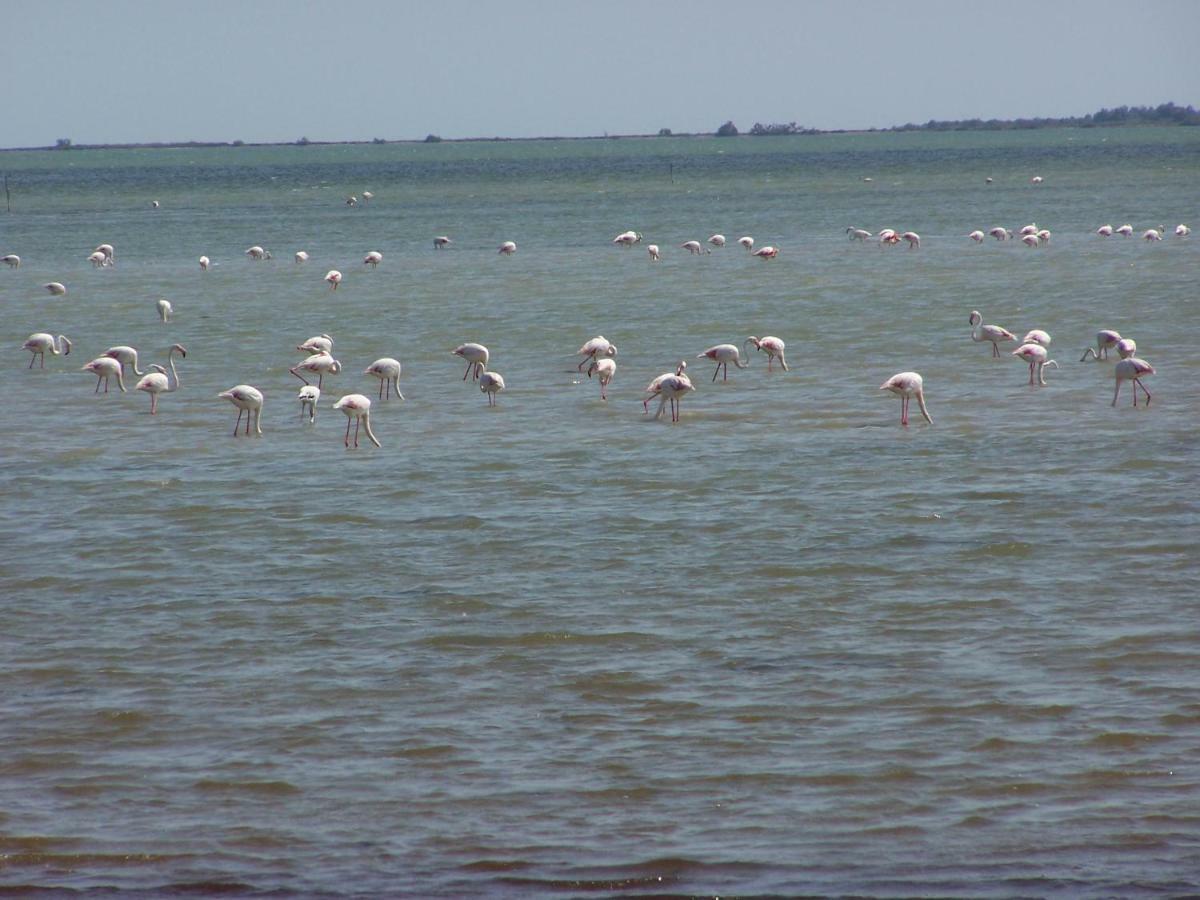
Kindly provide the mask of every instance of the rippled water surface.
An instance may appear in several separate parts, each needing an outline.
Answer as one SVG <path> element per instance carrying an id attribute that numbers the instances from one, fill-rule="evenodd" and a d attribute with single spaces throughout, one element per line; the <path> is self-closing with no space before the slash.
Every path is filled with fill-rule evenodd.
<path id="1" fill-rule="evenodd" d="M 0 281 L 0 893 L 508 897 L 766 895 L 1157 896 L 1200 892 L 1200 631 L 1197 236 L 1174 238 L 1179 221 L 1199 227 L 1200 133 L 1186 129 L 1040 132 L 4 153 L 13 211 L 0 217 L 0 252 L 23 257 Z M 175 341 L 189 350 L 155 417 L 143 392 L 96 394 L 83 363 L 120 343 L 159 363 Z M 383 447 L 343 448 L 345 419 L 331 404 L 344 393 L 377 391 L 362 369 L 381 355 L 401 359 L 403 400 L 375 400 L 371 421 Z M 1136 337 L 1153 403 L 1112 407 L 1114 362 L 1078 362 L 1099 327 Z M 1017 332 L 1045 328 L 1060 366 L 1033 388 L 1024 363 L 970 340 L 969 311 Z M 344 370 L 326 381 L 315 425 L 299 417 L 296 343 L 329 332 Z M 783 337 L 791 371 L 768 373 L 762 357 L 714 384 L 702 349 L 755 334 Z M 696 385 L 677 424 L 642 413 L 642 386 L 686 357 Z M 448 350 L 466 340 L 485 342 L 508 388 L 492 410 Z M 908 368 L 923 372 L 933 425 L 899 426 L 899 403 L 877 385 Z M 608 402 L 576 368 L 575 348 L 600 333 L 620 347 Z M 236 411 L 216 393 L 244 381 L 266 393 L 262 438 L 231 437 Z M 967 240 L 967 231 L 1034 222 L 1054 232 L 1044 248 Z M 21 342 L 38 330 L 68 335 L 75 349 L 31 371 Z M 920 250 L 851 244 L 850 226 L 920 231 Z M 732 245 L 743 233 L 783 249 L 766 263 Z M 717 232 L 731 245 L 695 258 L 678 245 Z M 116 246 L 116 267 L 94 270 L 85 258 L 103 240 Z M 1096 237 L 1103 223 L 1135 225 L 1134 239 Z M 625 252 L 609 240 L 632 227 L 646 242 Z M 154 314 L 161 296 L 177 309 L 166 326 Z M 257 243 L 275 259 L 254 264 L 242 252 Z M 1160 224 L 1169 235 L 1155 244 L 1135 236 Z M 346 277 L 335 293 L 321 279 L 336 266 Z M 360 263 L 369 249 L 385 254 L 377 271 Z"/>

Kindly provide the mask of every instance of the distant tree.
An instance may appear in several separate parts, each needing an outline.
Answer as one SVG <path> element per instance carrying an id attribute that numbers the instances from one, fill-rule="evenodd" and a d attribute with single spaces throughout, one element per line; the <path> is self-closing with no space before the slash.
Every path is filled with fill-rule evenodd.
<path id="1" fill-rule="evenodd" d="M 244 141 L 240 139 L 232 141 L 232 146 L 237 147 L 244 146 Z"/>
<path id="2" fill-rule="evenodd" d="M 372 143 L 377 144 L 385 144 L 386 140 L 377 136 L 376 138 L 373 138 Z"/>
<path id="3" fill-rule="evenodd" d="M 310 144 L 310 140 L 305 136 L 303 136 L 296 141 L 296 144 L 300 146 L 306 146 Z"/>
<path id="4" fill-rule="evenodd" d="M 664 127 L 658 131 L 658 136 L 663 137 L 668 136 L 672 136 L 672 130 Z"/>
<path id="5" fill-rule="evenodd" d="M 774 123 L 767 126 L 757 122 L 751 129 L 750 134 L 758 136 L 767 135 L 790 135 L 804 133 L 805 129 L 802 129 L 795 121 L 788 123 Z"/>
<path id="6" fill-rule="evenodd" d="M 56 149 L 64 150 L 69 149 L 72 145 L 71 139 L 67 138 L 59 138 L 56 142 Z"/>
<path id="7" fill-rule="evenodd" d="M 735 124 L 730 120 L 720 126 L 716 132 L 716 136 L 724 137 L 735 136 L 739 134 L 738 130 Z"/>
<path id="8" fill-rule="evenodd" d="M 442 142 L 443 139 L 439 136 L 435 134 L 428 134 L 424 140 L 424 142 L 429 143 L 435 143 Z"/>

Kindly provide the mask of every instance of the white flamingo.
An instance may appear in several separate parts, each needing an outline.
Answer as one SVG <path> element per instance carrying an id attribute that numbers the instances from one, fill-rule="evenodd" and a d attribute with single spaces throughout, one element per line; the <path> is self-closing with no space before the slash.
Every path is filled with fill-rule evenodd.
<path id="1" fill-rule="evenodd" d="M 679 422 L 680 407 L 682 399 L 688 392 L 696 390 L 689 377 L 683 374 L 668 374 L 662 378 L 658 385 L 659 405 L 655 415 L 656 420 L 662 416 L 664 409 L 669 400 L 671 409 L 671 419 L 673 423 Z"/>
<path id="2" fill-rule="evenodd" d="M 752 255 L 760 259 L 765 260 L 775 259 L 779 253 L 779 248 L 769 245 L 753 251 Z"/>
<path id="3" fill-rule="evenodd" d="M 659 396 L 661 385 L 664 380 L 673 376 L 679 376 L 683 375 L 687 367 L 686 360 L 681 360 L 673 373 L 669 372 L 663 373 L 651 380 L 644 390 L 648 396 L 643 400 L 644 410 L 644 414 L 648 414 L 648 402 L 655 397 Z"/>
<path id="4" fill-rule="evenodd" d="M 1185 237 L 1192 231 L 1188 225 L 1180 223 L 1174 230 L 1175 235 L 1179 237 Z M 8 261 L 6 257 L 4 261 Z M 19 265 L 19 258 L 18 263 Z"/>
<path id="5" fill-rule="evenodd" d="M 984 231 L 979 230 L 974 230 L 968 234 L 968 237 L 976 243 L 982 243 L 985 237 Z"/>
<path id="6" fill-rule="evenodd" d="M 583 371 L 583 366 L 590 361 L 595 361 L 598 356 L 613 357 L 617 355 L 617 347 L 604 336 L 600 335 L 586 341 L 576 353 L 584 357 L 577 367 L 577 371 Z"/>
<path id="7" fill-rule="evenodd" d="M 376 360 L 364 371 L 364 375 L 369 375 L 380 379 L 379 394 L 379 399 L 384 399 L 385 387 L 389 400 L 393 385 L 398 398 L 403 401 L 404 397 L 400 390 L 398 383 L 402 367 L 397 359 L 384 357 Z"/>
<path id="8" fill-rule="evenodd" d="M 700 255 L 706 252 L 711 252 L 704 249 L 699 241 L 695 240 L 689 240 L 680 245 L 680 248 L 688 250 L 691 255 Z"/>
<path id="9" fill-rule="evenodd" d="M 929 424 L 934 424 L 926 408 L 923 391 L 923 377 L 918 373 L 909 371 L 896 374 L 883 383 L 880 388 L 900 397 L 902 402 L 901 413 L 901 425 L 908 426 L 908 411 L 911 398 L 915 397 L 922 415 Z"/>
<path id="10" fill-rule="evenodd" d="M 21 263 L 21 258 L 15 254 L 8 254 L 0 258 L 0 262 L 2 262 L 11 268 L 19 268 Z"/>
<path id="11" fill-rule="evenodd" d="M 324 277 L 324 281 L 330 284 L 332 290 L 336 290 L 338 286 L 341 282 L 343 277 L 341 272 L 337 270 L 330 270 Z"/>
<path id="12" fill-rule="evenodd" d="M 505 241 L 500 246 L 498 250 L 499 254 L 509 256 L 515 254 L 517 247 L 516 243 L 512 241 Z"/>
<path id="13" fill-rule="evenodd" d="M 58 335 L 57 340 L 51 333 L 33 333 L 23 342 L 23 349 L 31 351 L 31 358 L 28 368 L 32 370 L 34 361 L 40 359 L 39 368 L 44 368 L 44 357 L 47 350 L 53 355 L 69 355 L 72 348 L 72 342 L 63 335 Z"/>
<path id="14" fill-rule="evenodd" d="M 1103 358 L 1108 359 L 1110 349 L 1114 347 L 1122 339 L 1120 334 L 1114 330 L 1108 329 L 1100 329 L 1096 335 L 1096 348 L 1087 347 L 1080 361 L 1086 361 L 1089 355 L 1097 361 Z"/>
<path id="15" fill-rule="evenodd" d="M 372 266 L 372 268 L 377 268 L 378 264 L 382 261 L 383 257 L 382 253 L 378 251 L 370 251 L 365 256 L 363 261 L 364 265 L 368 264 Z"/>
<path id="16" fill-rule="evenodd" d="M 364 205 L 368 205 L 375 195 L 370 191 L 363 191 L 361 194 L 361 198 Z"/>
<path id="17" fill-rule="evenodd" d="M 752 250 L 755 242 L 753 237 L 749 236 L 743 236 L 738 239 L 737 243 L 748 251 Z"/>
<path id="18" fill-rule="evenodd" d="M 982 325 L 982 315 L 977 311 L 971 311 L 969 318 L 969 324 L 973 327 L 971 339 L 976 342 L 990 341 L 993 346 L 993 358 L 1000 358 L 998 343 L 1016 341 L 1016 336 L 1003 327 L 995 325 Z"/>
<path id="19" fill-rule="evenodd" d="M 306 385 L 299 390 L 297 397 L 300 403 L 301 414 L 302 418 L 307 410 L 308 415 L 311 423 L 315 423 L 315 415 L 317 407 L 321 394 L 320 388 L 315 385 Z"/>
<path id="20" fill-rule="evenodd" d="M 219 398 L 227 399 L 239 410 L 232 436 L 237 436 L 243 413 L 246 417 L 245 433 L 248 437 L 250 431 L 251 417 L 253 417 L 257 435 L 262 435 L 261 422 L 261 413 L 264 399 L 261 391 L 251 385 L 241 384 L 218 394 Z"/>
<path id="21" fill-rule="evenodd" d="M 310 258 L 308 252 L 304 250 L 299 250 L 294 255 L 294 259 L 295 263 L 300 264 L 307 262 Z"/>
<path id="22" fill-rule="evenodd" d="M 301 344 L 296 347 L 297 350 L 310 354 L 321 353 L 332 353 L 333 340 L 330 335 L 322 333 L 322 334 L 311 337 Z"/>
<path id="23" fill-rule="evenodd" d="M 210 266 L 210 261 L 209 257 L 201 255 L 198 261 L 200 267 L 202 271 L 207 271 Z"/>
<path id="24" fill-rule="evenodd" d="M 119 362 L 123 374 L 126 365 L 130 366 L 135 376 L 139 377 L 146 374 L 138 369 L 138 352 L 135 348 L 125 345 L 111 347 L 102 354 Z"/>
<path id="25" fill-rule="evenodd" d="M 1037 379 L 1036 384 L 1046 385 L 1044 371 L 1045 365 L 1052 365 L 1059 369 L 1057 362 L 1048 358 L 1048 351 L 1042 344 L 1034 342 L 1024 344 L 1012 352 L 1012 355 L 1017 356 L 1029 364 L 1030 372 L 1030 379 L 1029 384 L 1035 384 L 1035 370 Z"/>
<path id="26" fill-rule="evenodd" d="M 473 380 L 478 380 L 485 369 L 490 357 L 488 348 L 481 344 L 469 342 L 460 345 L 450 352 L 455 355 L 467 361 L 467 366 L 462 380 L 466 380 L 467 376 L 473 374 Z"/>
<path id="27" fill-rule="evenodd" d="M 102 381 L 104 386 L 104 393 L 108 394 L 110 377 L 116 376 L 121 393 L 126 392 L 120 363 L 116 360 L 106 356 L 102 356 L 89 362 L 80 370 L 89 372 L 97 376 L 97 381 L 94 393 L 99 393 Z"/>
<path id="28" fill-rule="evenodd" d="M 1096 230 L 1096 234 L 1103 237 L 1109 237 L 1113 235 L 1114 231 L 1112 224 L 1106 224 L 1101 226 Z"/>
<path id="29" fill-rule="evenodd" d="M 167 369 L 158 364 L 150 365 L 155 371 L 146 375 L 137 382 L 135 389 L 149 393 L 151 397 L 151 404 L 150 415 L 156 415 L 159 394 L 178 391 L 179 385 L 179 378 L 174 362 L 174 355 L 178 353 L 184 358 L 188 353 L 182 345 L 175 344 L 169 349 L 168 360 L 170 368 L 170 378 L 167 374 Z"/>
<path id="30" fill-rule="evenodd" d="M 1035 235 L 1039 229 L 1036 223 L 1031 223 L 1022 227 L 1018 233 L 1019 237 L 1024 237 L 1028 235 Z"/>
<path id="31" fill-rule="evenodd" d="M 51 282 L 43 285 L 44 289 L 53 295 L 61 296 L 67 294 L 67 288 L 60 282 Z"/>
<path id="32" fill-rule="evenodd" d="M 368 439 L 378 447 L 382 446 L 372 431 L 370 423 L 370 414 L 371 400 L 362 394 L 348 394 L 339 399 L 332 407 L 342 411 L 347 417 L 347 426 L 344 444 L 348 449 L 350 445 L 349 436 L 350 426 L 353 421 L 355 426 L 354 447 L 358 448 L 359 425 L 365 428 Z"/>
<path id="33" fill-rule="evenodd" d="M 859 228 L 849 227 L 845 230 L 849 240 L 863 243 L 872 237 L 872 232 Z"/>
<path id="34" fill-rule="evenodd" d="M 726 244 L 726 237 L 722 234 L 712 234 L 708 239 L 709 244 L 715 247 L 724 247 Z"/>
<path id="35" fill-rule="evenodd" d="M 648 244 L 647 249 L 651 261 L 659 261 L 661 258 L 660 249 L 658 245 L 654 244 Z"/>
<path id="36" fill-rule="evenodd" d="M 318 375 L 318 387 L 323 387 L 323 374 L 338 374 L 341 370 L 341 363 L 328 352 L 319 352 L 309 356 L 301 363 L 293 367 L 289 371 L 305 383 L 309 384 L 308 380 L 300 373 L 305 372 Z"/>
<path id="37" fill-rule="evenodd" d="M 92 263 L 94 267 L 98 268 L 108 266 L 110 262 L 109 258 L 99 251 L 95 251 L 88 256 L 88 261 Z"/>
<path id="38" fill-rule="evenodd" d="M 1051 232 L 1047 229 L 1041 229 L 1037 232 L 1036 236 L 1041 243 L 1049 243 L 1051 236 Z"/>
<path id="39" fill-rule="evenodd" d="M 1005 241 L 1012 237 L 1012 231 L 1003 227 L 998 226 L 990 229 L 988 234 L 998 241 Z"/>
<path id="40" fill-rule="evenodd" d="M 260 246 L 256 245 L 244 251 L 251 261 L 260 261 L 272 258 L 270 253 Z"/>
<path id="41" fill-rule="evenodd" d="M 1142 236 L 1144 240 L 1151 241 L 1160 241 L 1163 239 L 1163 235 L 1161 231 L 1157 229 L 1152 228 L 1145 231 Z"/>
<path id="42" fill-rule="evenodd" d="M 642 237 L 641 233 L 631 230 L 618 234 L 612 241 L 612 243 L 628 248 L 641 241 Z"/>
<path id="43" fill-rule="evenodd" d="M 1155 369 L 1147 362 L 1139 358 L 1131 356 L 1118 362 L 1114 368 L 1115 378 L 1115 388 L 1113 400 L 1111 405 L 1115 407 L 1118 399 L 1122 383 L 1127 380 L 1132 381 L 1133 405 L 1137 407 L 1137 387 L 1141 387 L 1146 396 L 1146 405 L 1150 405 L 1151 395 L 1139 379 L 1143 377 L 1155 374 Z"/>
<path id="44" fill-rule="evenodd" d="M 489 406 L 497 406 L 497 393 L 503 391 L 506 387 L 505 381 L 499 373 L 488 371 L 484 371 L 479 377 L 479 384 L 480 390 L 488 395 Z"/>
<path id="45" fill-rule="evenodd" d="M 1131 236 L 1133 232 L 1133 227 L 1131 223 L 1127 223 L 1117 228 L 1115 233 L 1120 234 L 1125 237 Z"/>
<path id="46" fill-rule="evenodd" d="M 169 322 L 171 316 L 173 312 L 173 307 L 169 300 L 163 298 L 156 301 L 156 308 L 161 321 L 164 323 Z"/>
<path id="47" fill-rule="evenodd" d="M 900 237 L 908 243 L 908 249 L 917 249 L 920 247 L 921 241 L 920 235 L 912 231 L 906 231 Z"/>
<path id="48" fill-rule="evenodd" d="M 1048 332 L 1040 329 L 1031 329 L 1021 340 L 1021 344 L 1036 343 L 1048 348 L 1052 341 L 1052 339 Z"/>
<path id="49" fill-rule="evenodd" d="M 102 243 L 95 248 L 94 252 L 99 252 L 111 263 L 114 259 L 114 246 L 108 243 Z"/>
<path id="50" fill-rule="evenodd" d="M 444 249 L 453 242 L 450 237 L 443 235 L 433 237 L 433 246 L 435 250 L 439 250 Z"/>
<path id="51" fill-rule="evenodd" d="M 1028 234 L 1030 235 L 1025 235 L 1020 238 L 1021 242 L 1028 247 L 1033 248 L 1040 246 L 1040 242 L 1036 234 Z"/>
<path id="52" fill-rule="evenodd" d="M 598 360 L 594 359 L 588 367 L 587 374 L 590 379 L 595 374 L 599 380 L 601 400 L 606 400 L 606 389 L 615 375 L 616 367 L 615 361 L 606 357 Z"/>
<path id="53" fill-rule="evenodd" d="M 1037 185 L 1043 183 L 1043 177 L 1039 175 L 1037 176 L 1033 176 L 1030 180 L 1031 184 Z"/>
<path id="54" fill-rule="evenodd" d="M 769 335 L 761 338 L 751 335 L 743 344 L 743 350 L 748 343 L 753 345 L 757 351 L 768 353 L 768 372 L 772 371 L 773 361 L 778 356 L 784 371 L 788 370 L 784 352 L 786 346 L 784 341 L 778 337 Z"/>
<path id="55" fill-rule="evenodd" d="M 717 363 L 712 379 L 714 383 L 718 374 L 724 372 L 723 381 L 727 381 L 727 366 L 729 362 L 733 362 L 737 368 L 745 369 L 749 367 L 748 363 L 742 360 L 737 346 L 733 344 L 720 344 L 709 348 L 696 358 L 709 358 Z"/>

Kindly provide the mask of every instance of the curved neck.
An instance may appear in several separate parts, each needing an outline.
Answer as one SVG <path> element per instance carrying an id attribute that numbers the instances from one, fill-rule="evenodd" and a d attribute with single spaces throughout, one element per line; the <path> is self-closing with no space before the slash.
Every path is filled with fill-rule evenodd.
<path id="1" fill-rule="evenodd" d="M 369 412 L 367 412 L 362 415 L 361 420 L 369 439 L 374 443 L 376 447 L 381 447 L 381 444 L 373 433 L 370 423 Z"/>
<path id="2" fill-rule="evenodd" d="M 173 377 L 173 385 L 172 378 L 168 378 L 168 385 L 167 392 L 172 392 L 178 390 L 179 386 L 179 379 L 174 362 L 174 349 L 172 349 L 169 354 L 168 358 L 171 376 Z"/>

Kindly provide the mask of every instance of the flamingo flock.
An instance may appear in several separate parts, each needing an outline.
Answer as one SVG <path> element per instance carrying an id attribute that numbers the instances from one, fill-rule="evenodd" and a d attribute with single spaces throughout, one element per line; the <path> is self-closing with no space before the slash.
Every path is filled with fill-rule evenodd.
<path id="1" fill-rule="evenodd" d="M 182 389 L 176 359 L 185 360 L 189 352 L 182 344 L 170 344 L 165 361 L 140 370 L 138 349 L 127 345 L 111 346 L 81 368 L 96 377 L 93 394 L 108 394 L 112 379 L 123 394 L 127 368 L 138 380 L 133 389 L 150 394 L 150 415 L 157 416 L 160 397 Z M 998 324 L 986 324 L 979 310 L 972 310 L 968 318 L 971 341 L 990 344 L 992 359 L 1001 359 L 1000 344 L 1017 343 L 1010 355 L 1029 365 L 1029 386 L 1046 387 L 1046 367 L 1060 368 L 1049 356 L 1050 335 L 1042 329 L 1030 329 L 1019 342 L 1015 333 Z M 333 338 L 324 332 L 295 345 L 306 357 L 288 370 L 304 383 L 297 395 L 303 419 L 314 425 L 326 378 L 342 374 L 343 365 L 333 354 Z M 1152 397 L 1142 380 L 1156 373 L 1151 365 L 1136 356 L 1137 343 L 1110 329 L 1100 329 L 1080 360 L 1107 361 L 1112 349 L 1121 357 L 1114 367 L 1115 391 L 1110 405 L 1117 405 L 1124 382 L 1130 382 L 1133 406 L 1137 407 L 1140 390 L 1148 407 Z M 783 338 L 751 335 L 741 343 L 716 343 L 696 355 L 715 364 L 710 382 L 729 382 L 728 365 L 747 370 L 755 353 L 766 353 L 768 374 L 790 372 Z M 643 412 L 648 415 L 650 400 L 659 399 L 655 418 L 661 418 L 669 408 L 672 423 L 680 422 L 682 399 L 697 390 L 682 359 L 674 370 L 658 374 L 644 387 Z M 490 369 L 491 353 L 485 345 L 469 340 L 449 351 L 466 364 L 461 380 L 475 383 L 493 408 L 499 405 L 498 395 L 507 388 L 504 376 Z M 579 346 L 576 371 L 598 381 L 601 401 L 606 402 L 617 371 L 617 345 L 600 334 Z M 262 435 L 263 390 L 249 384 L 240 384 L 216 394 L 239 410 L 232 435 Z M 344 446 L 358 448 L 361 431 L 375 447 L 381 446 L 370 422 L 372 399 L 358 392 L 342 395 L 332 406 L 347 417 Z M 891 377 L 879 387 L 901 399 L 900 425 L 909 426 L 909 401 L 916 399 L 922 418 L 932 426 L 921 374 L 907 370 Z M 374 360 L 362 373 L 378 380 L 377 402 L 405 399 L 400 389 L 401 361 L 391 356 Z M 1045 246 L 1051 239 L 1050 231 L 1032 222 L 1016 231 L 1001 226 L 969 232 L 969 239 L 980 245 L 989 235 L 999 243 L 1016 238 L 1031 247 Z M 45 357 L 71 354 L 73 344 L 66 336 L 37 331 L 21 347 L 30 353 L 28 368 L 45 368 Z M 886 228 L 877 233 L 850 226 L 844 231 L 851 242 L 862 244 L 872 241 L 883 247 L 905 242 L 910 250 L 920 249 L 923 241 L 918 233 Z M 693 238 L 678 245 L 694 256 L 710 254 L 727 246 L 726 235 L 715 233 L 704 242 Z M 748 255 L 770 261 L 780 254 L 776 244 L 755 248 L 755 239 L 747 234 L 735 241 Z M 97 270 L 116 266 L 113 245 L 101 243 L 87 258 Z M 643 233 L 630 229 L 615 236 L 610 243 L 626 249 L 643 242 Z M 1132 224 L 1102 226 L 1095 231 L 1100 237 L 1134 234 Z M 243 252 L 254 264 L 272 260 L 271 252 L 255 244 Z M 155 303 L 160 321 L 170 323 L 175 310 L 167 299 Z M 1168 230 L 1163 225 L 1143 232 L 1146 242 L 1162 241 Z M 343 282 L 342 272 L 333 268 L 323 277 L 333 291 Z M 368 251 L 362 263 L 376 269 L 384 260 L 381 251 Z M 434 250 L 447 250 L 454 241 L 441 234 L 433 239 Z M 11 253 L 0 258 L 11 270 L 21 267 L 21 257 Z M 43 288 L 59 297 L 68 291 L 61 282 L 49 282 Z M 500 255 L 515 255 L 516 242 L 506 241 L 499 246 Z M 661 260 L 660 244 L 647 244 L 651 261 Z M 1191 228 L 1181 223 L 1173 234 L 1186 239 Z M 295 253 L 296 263 L 308 262 L 309 254 L 302 250 Z M 200 256 L 200 268 L 206 272 L 212 264 L 208 256 Z"/>

